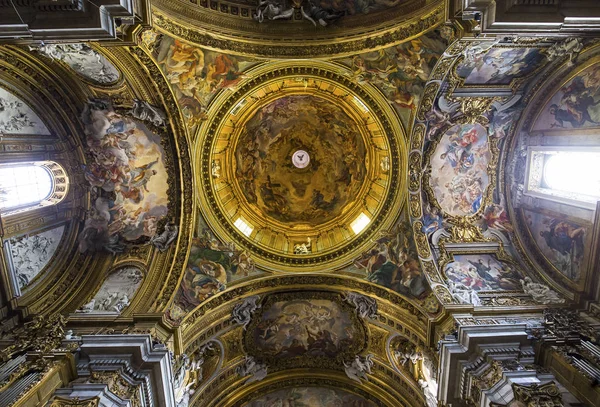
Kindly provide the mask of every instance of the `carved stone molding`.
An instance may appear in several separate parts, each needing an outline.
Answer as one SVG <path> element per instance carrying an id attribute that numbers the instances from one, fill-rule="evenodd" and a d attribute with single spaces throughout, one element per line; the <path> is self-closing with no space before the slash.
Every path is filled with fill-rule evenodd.
<path id="1" fill-rule="evenodd" d="M 128 0 L 117 2 L 104 0 L 96 1 L 90 6 L 87 2 L 67 0 L 39 1 L 29 0 L 16 2 L 3 0 L 0 4 L 0 41 L 29 40 L 37 41 L 60 40 L 78 41 L 91 40 L 113 40 L 119 37 L 124 38 L 138 27 L 147 27 L 150 23 L 150 0 Z"/>

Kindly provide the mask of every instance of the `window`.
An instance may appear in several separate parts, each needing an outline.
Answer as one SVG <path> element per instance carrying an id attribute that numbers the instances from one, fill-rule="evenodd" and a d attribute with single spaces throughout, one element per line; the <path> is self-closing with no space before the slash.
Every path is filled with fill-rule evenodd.
<path id="1" fill-rule="evenodd" d="M 50 174 L 44 167 L 33 165 L 19 165 L 21 166 L 0 167 L 0 209 L 6 210 L 41 202 L 50 196 L 52 189 L 52 179 Z"/>
<path id="2" fill-rule="evenodd" d="M 588 152 L 569 152 L 547 155 L 544 166 L 543 180 L 547 187 L 554 190 L 600 198 L 600 153 Z"/>
<path id="3" fill-rule="evenodd" d="M 33 163 L 4 164 L 0 166 L 0 212 L 5 215 L 40 206 L 44 206 L 58 203 L 63 199 L 67 191 L 68 180 L 62 167 L 54 162 L 37 162 Z"/>
<path id="4" fill-rule="evenodd" d="M 581 203 L 585 206 L 595 205 L 596 201 L 600 200 L 600 151 L 590 148 L 584 150 L 580 148 L 531 148 L 529 155 L 529 167 L 527 183 L 527 192 L 532 195 L 542 195 L 558 201 L 573 201 Z"/>

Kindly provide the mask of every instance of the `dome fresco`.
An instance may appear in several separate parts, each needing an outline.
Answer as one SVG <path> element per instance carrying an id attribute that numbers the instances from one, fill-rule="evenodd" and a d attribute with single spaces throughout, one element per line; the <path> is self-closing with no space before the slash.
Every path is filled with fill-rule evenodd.
<path id="1" fill-rule="evenodd" d="M 257 264 L 275 271 L 288 264 L 306 264 L 307 271 L 315 264 L 332 261 L 349 263 L 371 242 L 367 239 L 384 226 L 389 227 L 397 215 L 392 208 L 398 208 L 400 196 L 389 187 L 399 179 L 402 169 L 397 152 L 405 143 L 395 137 L 392 126 L 401 131 L 393 112 L 381 99 L 375 99 L 360 86 L 347 87 L 343 76 L 330 76 L 307 68 L 305 77 L 290 75 L 244 87 L 220 100 L 224 114 L 212 120 L 213 126 L 205 138 L 200 140 L 202 155 L 200 159 L 211 168 L 210 174 L 204 173 L 201 199 L 206 201 L 211 211 L 205 215 L 207 223 L 219 237 L 234 241 L 253 256 Z M 263 75 L 267 78 L 273 75 L 267 70 Z"/>
<path id="2" fill-rule="evenodd" d="M 339 107 L 331 104 L 326 100 L 311 96 L 297 96 L 282 97 L 262 108 L 247 122 L 235 148 L 235 167 L 236 181 L 246 200 L 259 211 L 279 222 L 312 226 L 322 224 L 338 217 L 357 196 L 365 180 L 367 163 L 366 151 L 360 130 L 355 122 Z M 298 168 L 292 161 L 293 154 L 300 149 L 311 159 L 306 167 Z"/>

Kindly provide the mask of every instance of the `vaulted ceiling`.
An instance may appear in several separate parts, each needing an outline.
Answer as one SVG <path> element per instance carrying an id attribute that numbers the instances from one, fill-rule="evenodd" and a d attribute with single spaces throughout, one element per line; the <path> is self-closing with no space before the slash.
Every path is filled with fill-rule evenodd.
<path id="1" fill-rule="evenodd" d="M 68 196 L 58 204 L 28 213 L 2 214 L 3 284 L 16 287 L 3 292 L 4 341 L 11 340 L 11 328 L 35 315 L 64 314 L 74 335 L 148 333 L 174 353 L 174 399 L 195 406 L 329 405 L 380 406 L 484 403 L 478 392 L 489 388 L 508 373 L 480 354 L 486 346 L 518 325 L 522 336 L 512 342 L 525 361 L 531 345 L 523 327 L 544 323 L 543 309 L 598 307 L 598 210 L 576 196 L 558 199 L 529 184 L 535 169 L 531 151 L 598 146 L 598 44 L 593 38 L 518 37 L 473 37 L 467 24 L 447 21 L 444 1 L 246 2 L 159 0 L 153 2 L 152 25 L 128 32 L 129 43 L 45 43 L 0 45 L 0 164 L 47 161 L 60 164 L 69 178 Z M 468 330 L 475 325 L 499 325 L 479 335 Z M 489 369 L 500 369 L 495 382 L 487 383 Z M 471 370 L 461 368 L 467 359 L 474 364 Z M 486 401 L 502 402 L 493 392 Z"/>

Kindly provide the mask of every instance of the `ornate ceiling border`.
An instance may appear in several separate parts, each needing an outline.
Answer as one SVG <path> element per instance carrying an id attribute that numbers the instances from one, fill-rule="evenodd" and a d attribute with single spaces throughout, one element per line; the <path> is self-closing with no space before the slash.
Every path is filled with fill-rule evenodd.
<path id="1" fill-rule="evenodd" d="M 159 68 L 148 54 L 141 47 L 132 47 L 127 50 L 138 64 L 137 69 L 142 71 L 147 78 L 152 78 L 151 83 L 156 93 L 147 90 L 152 93 L 153 98 L 158 98 L 166 111 L 170 126 L 171 156 L 166 163 L 170 169 L 169 176 L 175 175 L 172 186 L 176 186 L 176 194 L 171 195 L 175 200 L 179 217 L 179 232 L 175 251 L 168 251 L 169 257 L 155 253 L 153 264 L 149 271 L 147 289 L 144 293 L 141 289 L 138 294 L 147 299 L 147 304 L 139 303 L 140 309 L 146 307 L 158 312 L 162 311 L 174 294 L 179 280 L 187 262 L 188 250 L 194 229 L 195 219 L 193 181 L 193 175 L 190 156 L 190 148 L 185 125 L 176 101 L 171 89 Z M 160 273 L 153 272 L 162 269 Z M 157 261 L 159 256 L 162 261 Z M 159 291 L 155 287 L 161 287 Z M 153 286 L 155 289 L 150 292 Z"/>
<path id="2" fill-rule="evenodd" d="M 409 40 L 435 28 L 445 20 L 445 11 L 444 2 L 436 2 L 426 8 L 425 12 L 406 20 L 387 25 L 379 29 L 372 29 L 367 32 L 346 36 L 340 36 L 333 38 L 324 38 L 320 34 L 318 40 L 303 37 L 296 41 L 288 39 L 282 41 L 280 35 L 269 38 L 259 38 L 258 34 L 233 30 L 218 32 L 219 27 L 214 24 L 214 15 L 206 23 L 209 29 L 191 28 L 178 21 L 172 16 L 158 9 L 154 13 L 154 26 L 162 32 L 173 35 L 191 43 L 210 49 L 224 51 L 241 55 L 270 58 L 337 58 L 361 52 L 367 50 L 372 51 Z"/>

